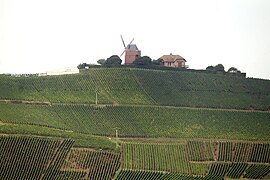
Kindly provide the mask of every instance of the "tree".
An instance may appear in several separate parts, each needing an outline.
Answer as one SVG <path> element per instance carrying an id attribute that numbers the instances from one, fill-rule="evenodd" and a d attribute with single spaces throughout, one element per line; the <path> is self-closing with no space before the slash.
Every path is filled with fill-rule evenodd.
<path id="1" fill-rule="evenodd" d="M 147 56 L 142 56 L 144 57 L 140 57 L 136 59 L 133 63 L 133 64 L 140 65 L 150 65 L 152 63 L 152 59 L 151 58 Z"/>
<path id="2" fill-rule="evenodd" d="M 208 71 L 219 72 L 225 72 L 224 67 L 222 64 L 219 64 L 215 66 L 209 66 L 205 69 Z"/>
<path id="3" fill-rule="evenodd" d="M 81 63 L 76 67 L 79 69 L 83 69 L 83 67 Z"/>
<path id="4" fill-rule="evenodd" d="M 230 67 L 232 68 L 229 68 L 227 72 L 230 73 L 241 73 L 241 71 L 234 67 Z"/>
<path id="5" fill-rule="evenodd" d="M 163 65 L 164 64 L 164 60 L 159 58 L 160 59 L 154 60 L 152 62 L 153 64 L 158 65 Z"/>
<path id="6" fill-rule="evenodd" d="M 224 72 L 225 72 L 224 67 L 222 64 L 219 64 L 214 67 L 215 71 Z"/>
<path id="7" fill-rule="evenodd" d="M 80 64 L 76 67 L 79 69 L 85 69 L 85 68 L 90 66 L 90 64 L 84 63 Z"/>
<path id="8" fill-rule="evenodd" d="M 118 55 L 112 55 L 111 57 L 107 58 L 107 59 L 104 64 L 109 65 L 119 65 L 123 62 L 122 61 Z"/>
<path id="9" fill-rule="evenodd" d="M 104 59 L 99 59 L 97 62 L 98 64 L 103 65 L 105 64 L 106 60 Z"/>
<path id="10" fill-rule="evenodd" d="M 209 66 L 205 69 L 208 71 L 215 71 L 215 68 L 213 66 Z"/>

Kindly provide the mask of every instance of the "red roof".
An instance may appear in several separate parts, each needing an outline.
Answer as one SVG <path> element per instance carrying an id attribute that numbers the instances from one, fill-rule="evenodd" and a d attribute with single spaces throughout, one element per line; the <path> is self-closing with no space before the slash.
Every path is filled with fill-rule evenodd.
<path id="1" fill-rule="evenodd" d="M 161 57 L 160 58 L 161 60 L 162 58 L 164 62 L 174 62 L 178 60 L 181 60 L 186 62 L 186 61 L 182 56 L 178 55 L 174 55 L 170 54 L 171 55 L 164 55 Z"/>

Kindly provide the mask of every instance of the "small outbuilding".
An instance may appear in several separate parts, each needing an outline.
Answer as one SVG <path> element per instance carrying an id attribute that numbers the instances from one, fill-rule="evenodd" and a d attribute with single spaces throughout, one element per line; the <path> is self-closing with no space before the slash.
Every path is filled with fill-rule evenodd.
<path id="1" fill-rule="evenodd" d="M 79 69 L 75 67 L 68 67 L 70 68 L 65 68 L 49 71 L 47 71 L 46 75 L 58 75 L 73 74 L 77 74 L 79 73 Z"/>

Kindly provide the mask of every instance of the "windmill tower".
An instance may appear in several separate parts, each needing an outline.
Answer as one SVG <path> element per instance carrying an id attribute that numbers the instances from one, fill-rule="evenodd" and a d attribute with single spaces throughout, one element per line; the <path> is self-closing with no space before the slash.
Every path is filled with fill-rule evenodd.
<path id="1" fill-rule="evenodd" d="M 133 62 L 134 61 L 139 57 L 141 56 L 141 52 L 136 45 L 137 44 L 131 44 L 134 40 L 134 38 L 132 39 L 130 43 L 126 46 L 122 36 L 121 34 L 121 39 L 123 43 L 124 47 L 124 50 L 120 56 L 121 57 L 125 52 L 125 64 L 132 64 Z"/>

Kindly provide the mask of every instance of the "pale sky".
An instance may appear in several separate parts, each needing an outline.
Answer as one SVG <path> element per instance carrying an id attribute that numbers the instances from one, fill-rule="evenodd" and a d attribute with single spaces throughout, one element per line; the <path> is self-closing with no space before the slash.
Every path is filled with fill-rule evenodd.
<path id="1" fill-rule="evenodd" d="M 122 34 L 127 44 L 134 36 L 134 42 L 143 54 L 155 59 L 169 53 L 178 54 L 185 58 L 190 68 L 195 69 L 204 69 L 210 65 L 224 64 L 226 70 L 231 67 L 235 67 L 244 72 L 250 77 L 270 79 L 270 0 L 150 0 L 62 0 L 0 0 L 0 73 L 29 73 L 44 72 L 63 67 L 75 67 L 80 63 L 95 63 L 99 59 L 105 59 L 114 54 L 120 55 L 124 48 L 121 41 L 120 36 Z"/>

